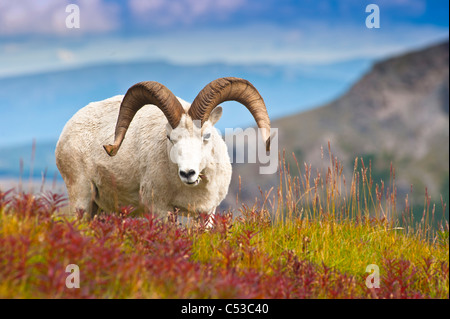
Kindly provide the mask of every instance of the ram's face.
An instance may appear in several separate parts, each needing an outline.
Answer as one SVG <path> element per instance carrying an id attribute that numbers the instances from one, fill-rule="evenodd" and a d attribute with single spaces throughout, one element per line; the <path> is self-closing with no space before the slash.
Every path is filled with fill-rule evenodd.
<path id="1" fill-rule="evenodd" d="M 178 166 L 178 176 L 183 183 L 189 186 L 196 186 L 208 179 L 204 172 L 207 163 L 211 161 L 213 157 L 213 135 L 214 125 L 220 117 L 222 110 L 219 106 L 211 114 L 210 118 L 201 126 L 201 121 L 193 121 L 188 115 L 183 115 L 179 124 L 174 130 L 168 124 L 166 128 L 169 159 Z"/>

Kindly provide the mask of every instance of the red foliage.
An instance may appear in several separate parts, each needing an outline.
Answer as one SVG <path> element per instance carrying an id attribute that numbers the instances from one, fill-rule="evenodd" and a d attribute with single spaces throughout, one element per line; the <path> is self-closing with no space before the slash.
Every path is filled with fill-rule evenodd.
<path id="1" fill-rule="evenodd" d="M 362 278 L 342 273 L 324 264 L 318 265 L 301 259 L 291 251 L 286 251 L 280 260 L 274 260 L 258 249 L 257 230 L 270 224 L 265 215 L 251 209 L 238 221 L 243 223 L 244 229 L 237 233 L 232 242 L 228 235 L 233 224 L 231 215 L 216 215 L 213 220 L 214 228 L 208 231 L 219 234 L 222 242 L 215 261 L 201 263 L 194 260 L 192 253 L 193 242 L 192 231 L 173 222 L 165 222 L 148 213 L 140 217 L 131 217 L 132 207 L 123 207 L 118 214 L 99 215 L 87 224 L 82 218 L 68 220 L 54 215 L 66 204 L 66 199 L 60 195 L 48 193 L 40 196 L 7 193 L 0 193 L 0 210 L 7 216 L 13 216 L 24 222 L 15 233 L 4 234 L 0 232 L 0 283 L 7 283 L 12 287 L 23 287 L 19 296 L 53 298 L 153 297 L 184 298 L 420 298 L 428 298 L 433 291 L 417 291 L 420 281 L 432 282 L 448 275 L 448 262 L 437 263 L 431 259 L 425 259 L 420 269 L 407 260 L 384 257 L 382 265 L 383 269 L 382 286 L 378 289 L 367 289 Z M 66 266 L 74 263 L 80 268 L 80 289 L 66 288 Z M 208 216 L 200 216 L 196 234 L 206 231 Z M 257 259 L 264 267 L 253 267 Z M 418 276 L 419 269 L 426 276 Z M 243 268 L 242 261 L 249 266 Z"/>

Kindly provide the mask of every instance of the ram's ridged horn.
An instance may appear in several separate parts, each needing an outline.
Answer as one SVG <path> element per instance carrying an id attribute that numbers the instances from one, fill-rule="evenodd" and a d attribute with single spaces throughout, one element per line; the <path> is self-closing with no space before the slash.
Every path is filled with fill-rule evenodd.
<path id="1" fill-rule="evenodd" d="M 118 118 L 115 130 L 115 139 L 113 145 L 105 145 L 103 146 L 109 156 L 115 156 L 117 153 L 122 143 L 128 128 L 137 111 L 143 106 L 147 104 L 153 104 L 160 108 L 166 117 L 170 125 L 174 128 L 178 126 L 181 117 L 184 113 L 184 109 L 173 93 L 166 87 L 158 82 L 150 81 L 144 81 L 136 84 L 129 88 L 121 104 Z"/>
<path id="2" fill-rule="evenodd" d="M 248 81 L 244 79 L 232 77 L 224 77 L 212 81 L 201 90 L 193 102 L 188 113 L 194 120 L 201 120 L 202 124 L 207 121 L 212 110 L 218 105 L 226 101 L 236 101 L 246 106 L 253 116 L 258 126 L 261 129 L 267 152 L 270 150 L 270 121 L 265 104 L 263 99 L 255 87 Z"/>

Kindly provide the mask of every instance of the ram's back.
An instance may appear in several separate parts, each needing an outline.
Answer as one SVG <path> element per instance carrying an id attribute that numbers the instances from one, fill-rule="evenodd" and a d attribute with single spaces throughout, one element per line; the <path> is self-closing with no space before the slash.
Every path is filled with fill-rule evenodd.
<path id="1" fill-rule="evenodd" d="M 109 157 L 102 147 L 106 144 L 111 144 L 114 140 L 115 127 L 123 94 L 101 101 L 91 103 L 78 111 L 66 124 L 58 141 L 55 153 L 58 168 L 67 185 L 70 198 L 71 188 L 76 189 L 72 192 L 82 192 L 85 187 L 95 188 L 98 205 L 105 210 L 114 209 L 122 203 L 139 205 L 139 192 L 143 174 L 157 174 L 158 167 L 149 163 L 151 154 L 153 159 L 163 155 L 166 149 L 165 132 L 166 119 L 162 112 L 155 106 L 147 105 L 137 112 L 128 130 L 120 151 L 115 157 Z M 77 197 L 76 193 L 72 197 Z"/>

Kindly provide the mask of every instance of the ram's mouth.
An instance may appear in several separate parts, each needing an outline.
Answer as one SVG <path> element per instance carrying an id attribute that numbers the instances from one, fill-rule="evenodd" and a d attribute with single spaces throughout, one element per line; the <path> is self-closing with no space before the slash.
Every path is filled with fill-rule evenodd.
<path id="1" fill-rule="evenodd" d="M 205 175 L 201 173 L 200 173 L 197 178 L 196 181 L 192 182 L 187 182 L 186 184 L 190 185 L 191 186 L 195 186 L 199 184 L 203 179 L 206 179 Z"/>

